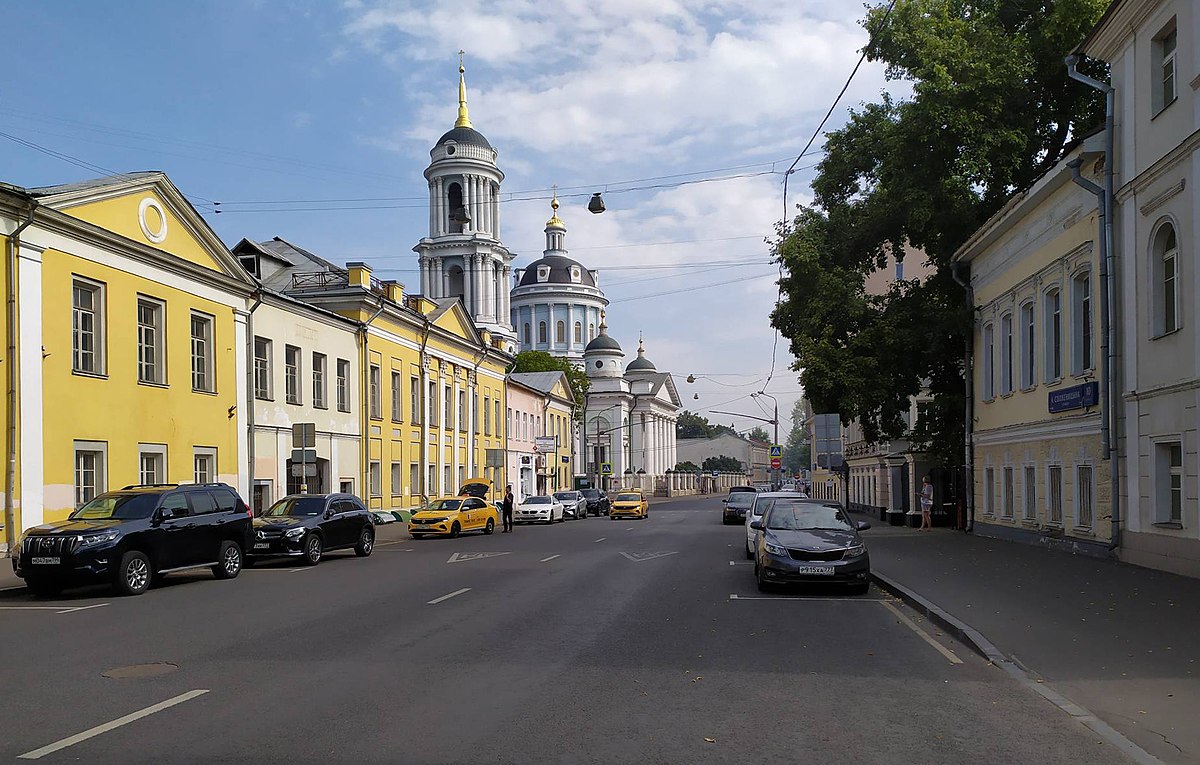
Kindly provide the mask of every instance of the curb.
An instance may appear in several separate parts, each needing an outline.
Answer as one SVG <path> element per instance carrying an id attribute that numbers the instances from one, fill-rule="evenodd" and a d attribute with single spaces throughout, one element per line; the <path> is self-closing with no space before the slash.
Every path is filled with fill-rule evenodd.
<path id="1" fill-rule="evenodd" d="M 979 631 L 957 618 L 916 592 L 885 575 L 872 570 L 871 577 L 876 584 L 928 618 L 989 662 L 1002 669 L 1024 686 L 1045 699 L 1110 743 L 1140 765 L 1164 765 L 1163 761 L 1146 751 L 1088 710 L 1054 690 L 1045 683 L 1037 681 L 1023 668 L 1003 653 Z"/>

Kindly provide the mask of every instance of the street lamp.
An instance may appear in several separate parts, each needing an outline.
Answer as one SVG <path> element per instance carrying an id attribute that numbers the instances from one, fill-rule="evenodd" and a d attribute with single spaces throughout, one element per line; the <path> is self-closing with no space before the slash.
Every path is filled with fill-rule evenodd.
<path id="1" fill-rule="evenodd" d="M 778 403 L 777 399 L 772 394 L 766 394 L 764 390 L 759 392 L 750 394 L 752 398 L 764 397 L 769 398 L 774 402 L 774 444 L 779 444 L 779 426 Z M 778 480 L 783 470 L 781 468 L 776 477 L 776 485 L 782 482 Z"/>

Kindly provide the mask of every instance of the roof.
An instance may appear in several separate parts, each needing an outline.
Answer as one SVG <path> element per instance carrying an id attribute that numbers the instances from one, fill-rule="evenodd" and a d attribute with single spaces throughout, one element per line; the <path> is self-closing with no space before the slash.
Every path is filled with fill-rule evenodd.
<path id="1" fill-rule="evenodd" d="M 566 374 L 561 371 L 510 373 L 507 378 L 526 387 L 549 396 L 558 382 L 562 380 L 565 388 L 570 394 L 571 390 L 569 380 L 564 380 Z"/>
<path id="2" fill-rule="evenodd" d="M 578 284 L 596 287 L 595 281 L 588 269 L 578 262 L 570 258 L 560 255 L 545 255 L 525 268 L 519 286 L 525 286 L 543 284 Z M 549 266 L 550 270 L 548 278 L 543 282 L 538 279 L 538 266 Z M 580 271 L 580 280 L 576 282 L 572 280 L 570 271 L 571 267 L 578 267 Z"/>
<path id="3" fill-rule="evenodd" d="M 95 188 L 104 188 L 120 182 L 152 178 L 165 175 L 160 171 L 137 171 L 135 172 L 117 174 L 71 183 L 25 189 L 26 193 L 35 198 L 87 190 Z"/>
<path id="4" fill-rule="evenodd" d="M 250 254 L 247 250 L 252 250 L 282 263 L 282 268 L 260 278 L 262 285 L 281 291 L 292 287 L 292 275 L 298 273 L 311 273 L 315 271 L 326 271 L 342 274 L 346 274 L 346 269 L 279 237 L 275 237 L 270 240 L 259 242 L 244 239 L 232 248 L 235 255 L 242 256 Z"/>
<path id="5" fill-rule="evenodd" d="M 436 145 L 441 145 L 448 141 L 453 141 L 459 143 L 470 144 L 484 147 L 489 149 L 493 148 L 486 138 L 478 131 L 470 127 L 455 127 L 448 131 L 439 138 Z"/>
<path id="6" fill-rule="evenodd" d="M 585 349 L 585 353 L 593 351 L 608 350 L 613 351 L 622 352 L 621 346 L 615 339 L 602 332 L 589 342 Z"/>

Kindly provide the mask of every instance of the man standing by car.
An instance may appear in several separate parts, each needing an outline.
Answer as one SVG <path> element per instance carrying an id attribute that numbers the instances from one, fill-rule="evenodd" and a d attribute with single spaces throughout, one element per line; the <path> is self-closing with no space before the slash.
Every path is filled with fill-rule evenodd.
<path id="1" fill-rule="evenodd" d="M 507 485 L 505 495 L 502 501 L 502 514 L 503 532 L 506 533 L 513 531 L 513 519 L 514 499 L 511 485 Z"/>

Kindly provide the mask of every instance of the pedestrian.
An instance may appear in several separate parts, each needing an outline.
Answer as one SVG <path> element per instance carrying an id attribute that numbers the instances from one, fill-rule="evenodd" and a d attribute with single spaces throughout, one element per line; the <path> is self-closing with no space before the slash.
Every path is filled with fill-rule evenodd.
<path id="1" fill-rule="evenodd" d="M 507 485 L 504 497 L 502 501 L 502 511 L 503 533 L 507 533 L 513 531 L 513 516 L 514 498 L 511 485 Z"/>
<path id="2" fill-rule="evenodd" d="M 927 475 L 923 477 L 923 483 L 921 491 L 919 495 L 922 518 L 921 526 L 919 530 L 932 530 L 931 517 L 931 512 L 933 504 L 933 498 L 934 492 L 930 477 Z"/>

